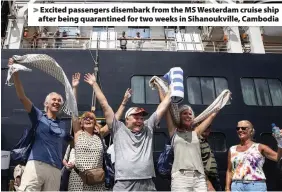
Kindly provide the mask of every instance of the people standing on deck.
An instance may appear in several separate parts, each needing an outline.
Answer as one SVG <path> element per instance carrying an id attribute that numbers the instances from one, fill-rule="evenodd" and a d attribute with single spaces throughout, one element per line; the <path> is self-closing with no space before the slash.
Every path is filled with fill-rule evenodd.
<path id="1" fill-rule="evenodd" d="M 192 126 L 192 124 L 194 117 L 194 113 L 191 107 L 187 105 L 184 105 L 179 108 L 180 118 L 180 125 L 176 126 L 173 122 L 172 117 L 169 111 L 167 111 L 166 116 L 167 125 L 169 134 L 172 139 L 173 136 L 172 143 L 174 150 L 174 159 L 172 167 L 171 176 L 171 191 L 207 191 L 207 186 L 205 173 L 201 155 L 199 136 L 206 130 L 216 116 L 217 112 L 213 113 L 194 129 Z M 164 97 L 158 84 L 156 84 L 159 94 L 161 101 Z"/>
<path id="2" fill-rule="evenodd" d="M 15 72 L 13 75 L 13 79 L 17 95 L 19 99 L 22 103 L 26 111 L 27 111 L 32 124 L 36 127 L 36 133 L 35 140 L 33 145 L 21 180 L 21 184 L 18 190 L 21 191 L 58 191 L 60 187 L 60 181 L 61 175 L 63 142 L 64 140 L 68 141 L 70 139 L 70 135 L 66 132 L 64 123 L 57 118 L 57 115 L 63 104 L 63 99 L 60 94 L 53 92 L 48 94 L 44 103 L 44 109 L 45 113 L 42 113 L 30 100 L 25 94 L 23 86 L 19 78 L 19 73 Z M 12 65 L 14 61 L 10 57 L 8 65 Z"/>
<path id="3" fill-rule="evenodd" d="M 120 39 L 120 46 L 121 50 L 126 51 L 127 49 L 127 41 L 125 35 L 125 31 L 122 32 L 122 37 Z"/>
<path id="4" fill-rule="evenodd" d="M 200 137 L 200 143 L 202 158 L 203 163 L 206 176 L 208 180 L 207 179 L 207 183 L 208 191 L 222 191 L 222 188 L 221 188 L 219 176 L 217 168 L 217 163 L 213 152 L 208 142 L 208 138 L 210 134 L 211 130 L 211 124 L 202 134 Z"/>
<path id="5" fill-rule="evenodd" d="M 143 38 L 140 36 L 140 32 L 137 32 L 135 38 L 134 36 L 134 41 L 133 42 L 135 45 L 135 47 L 137 51 L 141 51 L 143 46 L 144 40 L 140 40 Z"/>
<path id="6" fill-rule="evenodd" d="M 103 168 L 103 155 L 104 151 L 103 144 L 101 138 L 105 136 L 109 133 L 109 129 L 107 125 L 101 128 L 97 121 L 96 117 L 93 112 L 85 112 L 82 116 L 80 121 L 76 119 L 73 119 L 73 126 L 75 146 L 75 167 L 72 171 L 70 175 L 68 191 L 102 191 L 106 189 L 104 183 L 96 184 L 91 186 L 84 184 L 77 172 L 82 172 L 88 169 L 92 169 Z M 124 110 L 126 104 L 131 94 L 131 90 L 127 89 L 122 102 L 115 116 L 119 120 Z M 80 74 L 76 73 L 73 77 L 72 83 L 74 92 L 77 98 L 77 87 L 79 83 L 80 78 Z"/>
<path id="7" fill-rule="evenodd" d="M 144 117 L 148 114 L 143 108 L 132 107 L 126 111 L 125 118 L 125 124 L 117 120 L 112 109 L 109 105 L 106 98 L 97 84 L 95 75 L 87 74 L 85 76 L 85 81 L 89 83 L 93 88 L 104 113 L 108 127 L 109 125 L 113 139 L 115 155 L 115 180 L 116 182 L 112 191 L 156 191 L 155 186 L 152 179 L 155 175 L 153 157 L 153 139 L 154 129 L 169 106 L 170 100 L 170 91 L 166 96 L 162 102 L 158 106 L 156 111 L 152 114 L 148 120 L 144 121 Z"/>
<path id="8" fill-rule="evenodd" d="M 228 165 L 226 175 L 226 184 L 225 191 L 267 191 L 266 181 L 265 183 L 266 178 L 263 170 L 263 166 L 265 161 L 265 157 L 270 160 L 277 161 L 277 153 L 267 146 L 259 143 L 255 143 L 252 139 L 255 133 L 255 130 L 251 122 L 246 120 L 243 120 L 238 122 L 236 129 L 240 142 L 239 144 L 231 147 L 228 153 Z"/>

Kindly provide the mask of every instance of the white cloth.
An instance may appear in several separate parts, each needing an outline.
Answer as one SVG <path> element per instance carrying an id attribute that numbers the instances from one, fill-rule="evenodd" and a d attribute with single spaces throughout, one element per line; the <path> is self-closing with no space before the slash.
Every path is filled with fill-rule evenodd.
<path id="1" fill-rule="evenodd" d="M 171 88 L 171 99 L 173 103 L 179 103 L 183 101 L 184 97 L 184 93 L 183 76 L 183 70 L 179 67 L 172 67 L 168 73 L 164 75 L 164 78 L 168 81 L 169 85 Z"/>
<path id="2" fill-rule="evenodd" d="M 217 110 L 219 110 L 223 108 L 227 103 L 231 97 L 231 93 L 230 90 L 226 89 L 221 92 L 221 93 L 209 107 L 207 108 L 199 115 L 194 119 L 193 124 L 196 124 L 202 121 L 208 117 L 210 115 Z"/>
<path id="3" fill-rule="evenodd" d="M 12 64 L 14 65 L 10 65 L 8 66 L 9 68 L 7 76 L 6 84 L 9 86 L 12 86 L 13 84 L 14 83 L 10 82 L 10 80 L 12 76 L 12 74 L 21 70 L 22 71 L 26 71 L 31 72 L 32 70 L 22 65 L 16 64 Z"/>
<path id="4" fill-rule="evenodd" d="M 155 87 L 155 84 L 158 84 L 161 88 L 161 92 L 165 95 L 168 91 L 168 86 L 167 82 L 164 81 L 160 78 L 156 76 L 154 76 L 150 79 L 149 84 L 149 85 L 154 91 Z M 171 102 L 170 105 L 169 110 L 173 120 L 175 124 L 175 125 L 179 125 L 180 121 L 180 117 L 179 113 L 178 104 Z"/>
<path id="5" fill-rule="evenodd" d="M 114 144 L 110 145 L 107 151 L 107 153 L 111 155 L 111 160 L 112 164 L 115 163 L 115 157 Z"/>
<path id="6" fill-rule="evenodd" d="M 199 123 L 205 119 L 214 112 L 223 108 L 227 103 L 231 97 L 231 92 L 227 89 L 226 89 L 222 91 L 222 92 L 208 108 L 207 108 L 199 115 L 194 119 L 193 124 Z M 166 94 L 168 90 L 168 84 L 157 76 L 153 76 L 149 82 L 149 86 L 153 89 L 155 89 L 155 84 L 158 84 L 161 88 L 163 93 Z M 180 121 L 179 110 L 178 104 L 174 103 L 171 102 L 170 107 L 170 112 L 173 120 L 176 125 L 179 125 Z"/>
<path id="7" fill-rule="evenodd" d="M 60 66 L 54 59 L 47 55 L 43 54 L 29 54 L 21 56 L 15 55 L 13 56 L 14 62 L 14 63 L 16 63 L 9 67 L 8 74 L 6 83 L 9 87 L 11 85 L 10 80 L 11 77 L 13 73 L 20 70 L 27 71 L 31 71 L 31 70 L 22 65 L 28 65 L 36 68 L 52 76 L 62 83 L 65 87 L 66 100 L 62 109 L 65 113 L 69 115 L 73 114 L 74 116 L 78 117 L 78 112 L 76 100 L 70 84 L 63 70 Z"/>

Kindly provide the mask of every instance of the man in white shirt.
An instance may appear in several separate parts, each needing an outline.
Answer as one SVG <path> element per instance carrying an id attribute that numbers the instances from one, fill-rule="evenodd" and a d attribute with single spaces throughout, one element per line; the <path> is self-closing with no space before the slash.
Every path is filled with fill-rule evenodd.
<path id="1" fill-rule="evenodd" d="M 135 45 L 136 50 L 140 50 L 140 52 L 143 46 L 144 40 L 140 40 L 143 38 L 140 36 L 140 32 L 137 32 L 136 35 L 137 36 L 133 38 L 135 39 L 133 42 Z"/>
<path id="2" fill-rule="evenodd" d="M 115 160 L 115 156 L 114 145 L 113 143 L 112 146 L 111 144 L 107 151 L 107 153 L 111 155 L 111 161 L 114 167 Z"/>

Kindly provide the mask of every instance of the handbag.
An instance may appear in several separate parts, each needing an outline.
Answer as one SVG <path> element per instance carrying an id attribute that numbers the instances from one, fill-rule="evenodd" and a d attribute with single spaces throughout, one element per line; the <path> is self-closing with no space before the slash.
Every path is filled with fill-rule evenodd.
<path id="1" fill-rule="evenodd" d="M 173 142 L 174 142 L 175 134 L 177 133 L 174 133 L 174 134 L 167 144 L 166 144 L 164 149 L 162 153 L 160 155 L 157 162 L 157 170 L 160 175 L 165 178 L 170 178 L 171 174 L 172 167 L 174 159 Z"/>
<path id="2" fill-rule="evenodd" d="M 32 147 L 34 143 L 36 134 L 36 130 L 38 126 L 39 122 L 39 119 L 38 122 L 31 127 L 30 129 L 26 128 L 20 140 L 16 145 L 11 151 L 11 158 L 14 162 L 16 164 L 21 164 L 25 165 L 26 164 L 30 154 Z"/>
<path id="3" fill-rule="evenodd" d="M 105 182 L 105 187 L 108 189 L 112 188 L 112 187 L 114 184 L 114 175 L 115 173 L 114 168 L 111 162 L 110 156 L 111 155 L 106 152 L 106 148 L 102 138 L 99 134 L 98 136 L 102 142 L 103 148 L 103 168 L 89 169 L 82 172 L 80 172 L 75 166 L 74 169 L 76 172 L 81 178 L 84 184 L 89 185 L 101 184 L 101 183 Z"/>
<path id="4" fill-rule="evenodd" d="M 74 169 L 76 172 L 81 178 L 84 184 L 91 186 L 94 185 L 103 183 L 105 180 L 105 173 L 103 169 L 104 168 L 99 168 L 89 169 L 82 172 L 80 172 L 75 166 Z"/>

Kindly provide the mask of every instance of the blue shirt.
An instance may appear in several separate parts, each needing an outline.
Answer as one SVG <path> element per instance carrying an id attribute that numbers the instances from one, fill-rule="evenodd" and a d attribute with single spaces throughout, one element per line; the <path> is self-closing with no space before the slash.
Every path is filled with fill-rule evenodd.
<path id="1" fill-rule="evenodd" d="M 29 117 L 31 121 L 33 126 L 37 125 L 35 140 L 28 160 L 34 160 L 41 161 L 57 168 L 60 169 L 62 168 L 62 156 L 63 144 L 64 140 L 69 140 L 70 136 L 65 130 L 65 123 L 58 119 L 54 120 L 55 119 L 50 119 L 37 108 L 33 105 L 30 114 L 29 112 Z"/>

